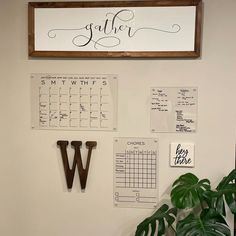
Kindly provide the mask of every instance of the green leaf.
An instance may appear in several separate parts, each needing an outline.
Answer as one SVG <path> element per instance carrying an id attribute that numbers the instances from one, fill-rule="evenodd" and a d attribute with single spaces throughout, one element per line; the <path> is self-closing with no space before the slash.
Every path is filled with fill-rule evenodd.
<path id="1" fill-rule="evenodd" d="M 235 169 L 231 171 L 228 176 L 224 177 L 217 187 L 216 189 L 217 191 L 218 196 L 217 197 L 217 209 L 219 209 L 221 214 L 225 215 L 225 211 L 224 200 L 224 198 L 226 202 L 230 209 L 233 214 L 236 214 L 236 182 L 235 184 L 236 178 L 236 169 Z M 222 203 L 223 201 L 223 205 Z"/>
<path id="2" fill-rule="evenodd" d="M 172 204 L 176 207 L 180 209 L 191 208 L 196 206 L 203 202 L 203 195 L 205 191 L 210 190 L 210 181 L 207 179 L 199 180 L 195 175 L 191 173 L 187 173 L 179 177 L 173 184 L 173 188 L 171 192 L 171 198 Z"/>
<path id="3" fill-rule="evenodd" d="M 219 196 L 221 196 L 221 193 L 220 193 L 216 191 L 209 190 L 204 193 L 203 192 L 204 199 L 207 204 L 209 208 L 215 208 L 221 215 L 225 216 L 226 212 L 225 211 L 225 207 L 224 198 Z"/>
<path id="4" fill-rule="evenodd" d="M 171 225 L 172 225 L 175 220 L 176 214 L 177 214 L 177 210 L 178 209 L 174 208 L 169 209 L 169 206 L 165 204 L 163 204 L 153 215 L 147 218 L 138 225 L 137 228 L 135 235 L 136 236 L 147 236 L 150 232 L 150 236 L 154 236 L 156 230 L 157 224 L 156 224 L 158 220 L 158 236 L 160 236 L 164 235 L 167 228 Z M 151 228 L 149 226 L 150 224 Z"/>
<path id="5" fill-rule="evenodd" d="M 224 218 L 214 209 L 204 209 L 201 214 L 199 218 L 197 215 L 197 217 L 192 214 L 189 215 L 184 219 L 178 222 L 176 230 L 176 236 L 230 236 L 230 230 Z"/>

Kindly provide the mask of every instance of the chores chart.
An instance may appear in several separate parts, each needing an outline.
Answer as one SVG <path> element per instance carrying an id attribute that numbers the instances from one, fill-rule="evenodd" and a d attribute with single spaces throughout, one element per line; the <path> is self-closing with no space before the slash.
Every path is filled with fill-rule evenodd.
<path id="1" fill-rule="evenodd" d="M 51 129 L 86 130 L 107 130 L 109 131 L 116 130 L 117 112 L 117 75 L 76 75 L 54 74 L 31 74 L 32 120 L 32 127 L 38 129 Z"/>
<path id="2" fill-rule="evenodd" d="M 166 87 L 158 88 L 151 88 L 151 132 L 168 132 L 185 133 L 189 133 L 196 132 L 197 124 L 197 102 L 198 98 L 197 93 L 197 88 L 193 87 Z"/>
<path id="3" fill-rule="evenodd" d="M 157 146 L 158 144 L 156 139 L 140 138 L 115 138 L 114 141 L 114 202 L 115 206 L 120 207 L 133 207 L 152 208 L 157 205 L 158 195 L 157 173 L 158 159 Z"/>

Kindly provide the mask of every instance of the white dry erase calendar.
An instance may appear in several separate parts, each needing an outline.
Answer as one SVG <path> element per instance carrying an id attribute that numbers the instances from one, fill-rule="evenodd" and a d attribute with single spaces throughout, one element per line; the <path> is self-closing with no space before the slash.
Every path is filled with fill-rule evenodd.
<path id="1" fill-rule="evenodd" d="M 38 129 L 51 129 L 86 130 L 116 130 L 117 112 L 117 75 L 78 75 L 56 74 L 31 74 L 32 116 L 32 127 Z"/>
<path id="2" fill-rule="evenodd" d="M 197 87 L 158 87 L 156 88 L 151 88 L 151 132 L 166 132 L 189 133 L 196 132 L 197 126 L 197 103 L 198 99 L 197 92 Z"/>
<path id="3" fill-rule="evenodd" d="M 156 139 L 140 138 L 115 138 L 114 141 L 114 202 L 115 206 L 120 207 L 132 207 L 151 208 L 156 207 L 158 198 L 158 188 L 157 177 L 158 173 L 157 169 L 158 163 L 158 152 L 157 148 L 158 144 Z"/>

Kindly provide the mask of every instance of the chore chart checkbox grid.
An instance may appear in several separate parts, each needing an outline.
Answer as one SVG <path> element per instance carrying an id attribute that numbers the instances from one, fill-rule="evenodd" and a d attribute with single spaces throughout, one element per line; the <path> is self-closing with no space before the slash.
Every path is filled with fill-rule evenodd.
<path id="1" fill-rule="evenodd" d="M 31 77 L 32 86 L 31 90 L 32 96 L 32 127 L 39 129 L 52 129 L 97 130 L 116 130 L 117 102 L 117 77 L 114 75 L 69 75 L 47 74 L 32 74 Z"/>
<path id="2" fill-rule="evenodd" d="M 152 189 L 150 188 L 156 189 L 156 158 L 157 154 L 156 151 L 150 150 L 152 151 L 137 151 L 125 150 L 125 152 L 121 154 L 121 152 L 117 158 L 116 161 L 117 172 L 121 175 L 117 175 L 117 179 L 116 183 L 118 188 L 141 188 Z"/>
<path id="3" fill-rule="evenodd" d="M 115 206 L 122 207 L 136 207 L 151 208 L 156 206 L 158 197 L 158 153 L 157 146 L 158 144 L 156 139 L 140 138 L 114 138 L 114 202 Z"/>

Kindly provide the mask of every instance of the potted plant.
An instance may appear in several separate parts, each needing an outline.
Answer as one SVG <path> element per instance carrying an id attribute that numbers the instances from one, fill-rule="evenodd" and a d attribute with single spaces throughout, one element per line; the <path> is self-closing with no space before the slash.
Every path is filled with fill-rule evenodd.
<path id="1" fill-rule="evenodd" d="M 198 177 L 191 173 L 189 173 L 182 175 L 173 183 L 170 197 L 172 205 L 171 207 L 166 204 L 161 205 L 159 209 L 157 209 L 153 215 L 147 218 L 138 225 L 135 236 L 159 236 L 166 235 L 168 231 L 172 231 L 171 235 L 182 236 L 230 236 L 230 229 L 227 223 L 226 216 L 226 212 L 232 212 L 235 216 L 236 212 L 236 168 L 229 173 L 229 175 L 223 178 L 215 189 L 212 189 L 210 181 L 206 179 L 199 180 Z M 226 205 L 227 205 L 230 210 L 226 209 Z"/>

